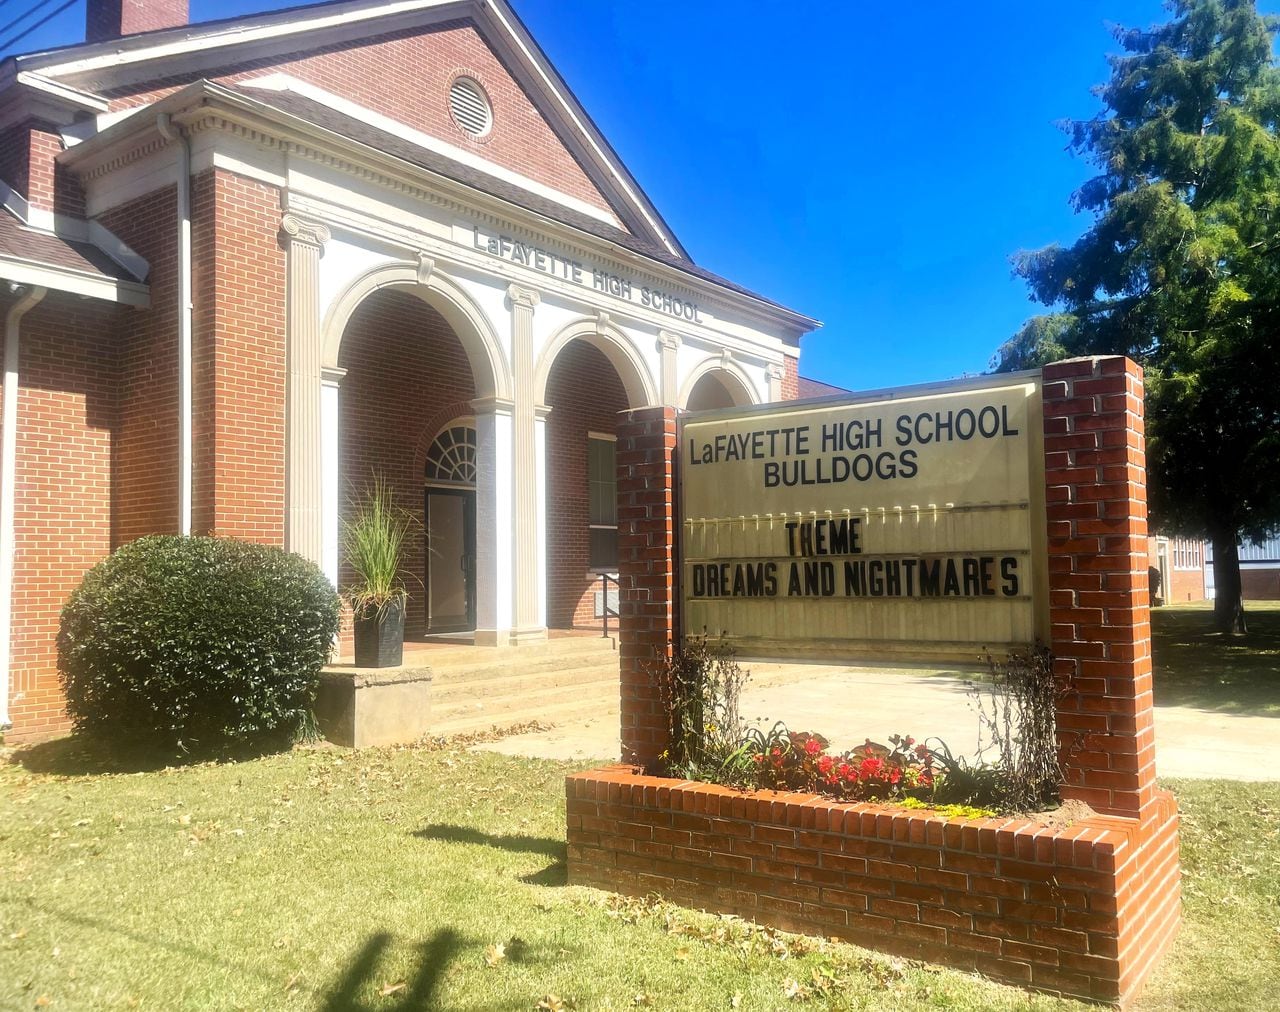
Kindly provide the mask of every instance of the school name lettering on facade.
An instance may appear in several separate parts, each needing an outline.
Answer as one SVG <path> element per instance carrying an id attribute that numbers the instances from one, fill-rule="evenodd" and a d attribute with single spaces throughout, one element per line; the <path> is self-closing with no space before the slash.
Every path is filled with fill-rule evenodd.
<path id="1" fill-rule="evenodd" d="M 971 660 L 982 647 L 1031 641 L 1038 632 L 1038 578 L 1045 563 L 1033 532 L 1043 506 L 1043 481 L 1031 471 L 1040 446 L 1030 420 L 1038 417 L 1039 386 L 1024 377 L 959 382 L 864 399 L 706 412 L 687 418 L 679 435 L 683 511 L 682 576 L 686 628 L 723 632 L 749 652 L 780 655 L 816 642 L 836 651 L 943 656 Z"/>
<path id="2" fill-rule="evenodd" d="M 485 233 L 477 225 L 473 229 L 473 247 L 487 254 L 614 297 L 638 304 L 689 322 L 702 323 L 699 305 L 686 298 L 649 286 L 636 283 L 628 278 L 553 252 L 547 249 L 505 235 Z"/>

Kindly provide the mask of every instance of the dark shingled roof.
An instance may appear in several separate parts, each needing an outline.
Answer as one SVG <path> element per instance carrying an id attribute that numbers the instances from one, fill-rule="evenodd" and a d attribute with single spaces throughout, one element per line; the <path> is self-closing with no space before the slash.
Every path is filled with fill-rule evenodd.
<path id="1" fill-rule="evenodd" d="M 64 239 L 46 232 L 29 228 L 7 209 L 0 208 L 0 255 L 6 255 L 41 265 L 71 269 L 118 281 L 133 282 L 139 280 L 92 243 Z"/>
<path id="2" fill-rule="evenodd" d="M 294 92 L 232 86 L 223 86 L 249 100 L 277 110 L 390 155 L 589 234 L 612 242 L 630 251 L 726 289 L 791 313 L 795 311 L 706 270 L 658 245 L 635 236 L 624 230 L 389 133 Z"/>

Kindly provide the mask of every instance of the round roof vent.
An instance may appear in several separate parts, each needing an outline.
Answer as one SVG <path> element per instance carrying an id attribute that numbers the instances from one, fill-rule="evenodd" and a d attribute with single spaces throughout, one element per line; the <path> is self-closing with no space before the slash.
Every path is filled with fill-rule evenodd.
<path id="1" fill-rule="evenodd" d="M 459 77 L 450 85 L 449 100 L 450 112 L 457 125 L 467 134 L 477 138 L 485 136 L 491 129 L 493 121 L 492 109 L 487 96 L 481 86 L 474 80 L 468 77 Z"/>

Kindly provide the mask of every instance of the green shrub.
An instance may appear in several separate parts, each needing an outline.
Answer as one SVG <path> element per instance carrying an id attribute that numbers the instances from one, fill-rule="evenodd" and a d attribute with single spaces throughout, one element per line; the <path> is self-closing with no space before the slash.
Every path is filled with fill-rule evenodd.
<path id="1" fill-rule="evenodd" d="M 339 600 L 316 565 L 278 548 L 219 538 L 152 536 L 130 543 L 90 570 L 64 606 L 57 641 L 59 666 L 69 713 L 78 731 L 109 736 L 121 744 L 145 744 L 205 752 L 233 745 L 258 745 L 288 740 L 307 727 L 320 672 L 339 628 Z"/>

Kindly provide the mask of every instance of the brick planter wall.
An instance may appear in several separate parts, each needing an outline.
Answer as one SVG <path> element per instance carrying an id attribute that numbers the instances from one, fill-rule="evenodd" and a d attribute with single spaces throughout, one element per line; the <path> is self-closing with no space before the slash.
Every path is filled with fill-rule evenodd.
<path id="1" fill-rule="evenodd" d="M 656 892 L 679 902 L 736 914 L 792 930 L 838 936 L 874 948 L 968 969 L 1034 989 L 1124 1005 L 1131 1000 L 1176 933 L 1181 915 L 1177 809 L 1171 794 L 1156 790 L 1146 546 L 1146 502 L 1142 372 L 1124 358 L 1090 358 L 1052 364 L 1043 370 L 1046 511 L 1052 646 L 1058 675 L 1073 686 L 1057 710 L 1065 778 L 1063 796 L 1087 802 L 1100 814 L 1062 829 L 1018 819 L 948 820 L 932 814 L 860 804 L 839 804 L 809 794 L 750 793 L 644 775 L 668 743 L 667 724 L 650 668 L 679 638 L 675 411 L 653 407 L 625 414 L 619 428 L 619 483 L 621 726 L 624 758 L 641 765 L 608 767 L 567 778 L 569 881 L 639 895 Z"/>
<path id="2" fill-rule="evenodd" d="M 1172 939 L 1179 921 L 1177 814 L 1171 795 L 1159 791 L 1144 820 L 1097 816 L 1056 831 L 1033 821 L 1001 818 L 966 820 L 863 804 L 840 804 L 814 795 L 771 792 L 747 793 L 710 785 L 639 775 L 630 766 L 615 766 L 570 776 L 566 781 L 570 881 L 639 896 L 655 893 L 682 904 L 741 916 L 797 932 L 839 937 L 877 950 L 981 972 L 1000 980 L 1058 994 L 1124 1004 L 1134 995 L 1149 969 Z"/>

